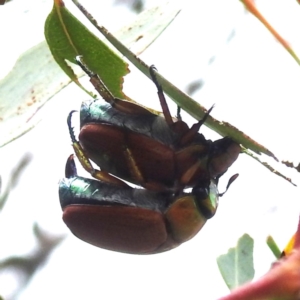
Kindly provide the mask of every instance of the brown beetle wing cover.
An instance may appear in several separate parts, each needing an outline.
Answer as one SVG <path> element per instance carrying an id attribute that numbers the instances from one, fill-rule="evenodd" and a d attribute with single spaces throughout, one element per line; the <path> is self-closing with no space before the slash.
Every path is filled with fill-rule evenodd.
<path id="1" fill-rule="evenodd" d="M 168 236 L 165 225 L 164 216 L 159 212 L 146 209 L 133 207 L 111 206 L 79 205 L 69 205 L 64 210 L 63 219 L 74 235 L 88 243 L 101 248 L 121 252 L 139 254 L 155 253 L 158 248 L 166 241 Z"/>
<path id="2" fill-rule="evenodd" d="M 155 182 L 162 183 L 168 186 L 172 186 L 175 180 L 174 176 L 175 172 L 174 167 L 174 155 L 171 148 L 159 142 L 144 135 L 106 124 L 89 124 L 82 127 L 79 138 L 80 142 L 88 155 L 101 169 L 129 181 L 138 184 L 142 183 L 135 180 L 137 177 L 134 173 L 132 166 L 130 166 L 130 161 L 134 160 L 135 164 L 139 170 L 145 182 L 152 181 L 155 177 Z"/>

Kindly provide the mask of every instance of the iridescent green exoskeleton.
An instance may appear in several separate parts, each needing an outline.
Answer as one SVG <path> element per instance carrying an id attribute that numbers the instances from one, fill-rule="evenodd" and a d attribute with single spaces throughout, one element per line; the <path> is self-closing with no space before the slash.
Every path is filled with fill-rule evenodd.
<path id="1" fill-rule="evenodd" d="M 218 204 L 218 192 L 216 183 L 212 180 L 199 186 L 194 187 L 190 193 L 181 192 L 178 196 L 167 192 L 158 192 L 126 186 L 122 187 L 114 184 L 86 178 L 78 177 L 72 155 L 67 162 L 66 173 L 68 177 L 60 181 L 59 188 L 60 201 L 63 212 L 63 220 L 75 236 L 86 242 L 98 247 L 110 250 L 134 254 L 154 254 L 172 249 L 194 237 L 201 229 L 208 219 L 215 215 Z"/>

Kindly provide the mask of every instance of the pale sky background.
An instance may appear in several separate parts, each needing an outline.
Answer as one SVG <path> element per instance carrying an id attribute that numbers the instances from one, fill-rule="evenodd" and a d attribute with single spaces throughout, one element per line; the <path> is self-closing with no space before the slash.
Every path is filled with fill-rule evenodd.
<path id="1" fill-rule="evenodd" d="M 12 168 L 23 154 L 28 152 L 33 154 L 33 161 L 25 171 L 17 188 L 13 192 L 0 217 L 0 260 L 11 255 L 26 254 L 36 245 L 32 233 L 32 224 L 36 222 L 51 235 L 67 235 L 65 241 L 53 252 L 45 266 L 38 272 L 18 299 L 22 300 L 85 299 L 128 299 L 132 300 L 165 299 L 215 299 L 229 292 L 216 266 L 216 257 L 235 245 L 238 238 L 247 231 L 255 240 L 255 261 L 256 277 L 262 276 L 268 269 L 274 258 L 265 244 L 266 238 L 270 233 L 283 248 L 296 229 L 300 207 L 299 189 L 271 173 L 246 155 L 242 155 L 222 179 L 218 189 L 223 191 L 230 176 L 238 172 L 240 176 L 221 200 L 216 216 L 210 220 L 195 238 L 176 249 L 162 254 L 146 256 L 126 255 L 96 248 L 79 240 L 72 235 L 62 221 L 58 195 L 58 180 L 64 176 L 65 161 L 72 151 L 66 121 L 69 110 L 79 108 L 81 101 L 89 97 L 71 84 L 55 97 L 43 110 L 44 118 L 40 125 L 23 137 L 0 150 L 0 168 L 4 184 Z M 183 1 L 183 10 L 174 22 L 142 56 L 143 60 L 149 64 L 155 64 L 162 75 L 183 90 L 192 81 L 202 78 L 206 84 L 192 97 L 208 108 L 215 104 L 212 117 L 229 122 L 271 150 L 281 159 L 288 159 L 298 163 L 300 155 L 299 127 L 300 67 L 253 16 L 246 13 L 240 1 L 236 0 Z M 0 78 L 9 71 L 20 54 L 43 39 L 43 23 L 52 6 L 52 0 L 15 0 L 0 7 L 0 65 Z M 300 56 L 299 22 L 300 8 L 296 0 L 257 0 L 257 5 L 266 17 L 289 42 Z M 113 32 L 134 19 L 134 15 L 122 6 L 112 7 L 113 1 L 93 1 L 81 1 L 103 25 Z M 150 107 L 159 109 L 155 86 L 131 65 L 131 74 L 125 79 L 125 92 L 134 99 Z M 0 276 L 0 295 L 7 296 L 15 284 L 11 276 Z M 295 183 L 300 184 L 299 176 L 295 171 L 276 165 L 285 174 L 293 178 Z M 201 130 L 207 138 L 216 139 L 218 135 L 205 128 Z M 184 114 L 183 118 L 192 124 L 194 120 Z M 233 38 L 229 43 L 225 42 L 234 30 Z M 209 58 L 216 56 L 214 63 L 209 65 Z M 71 10 L 71 1 L 64 1 Z M 161 1 L 149 1 L 153 6 Z M 170 105 L 175 115 L 175 105 Z"/>

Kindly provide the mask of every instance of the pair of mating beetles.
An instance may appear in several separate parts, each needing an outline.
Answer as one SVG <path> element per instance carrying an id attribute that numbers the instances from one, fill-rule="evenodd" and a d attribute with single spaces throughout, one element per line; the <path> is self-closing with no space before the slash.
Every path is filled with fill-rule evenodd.
<path id="1" fill-rule="evenodd" d="M 75 153 L 81 164 L 96 180 L 78 177 L 72 154 L 66 163 L 66 178 L 60 181 L 59 190 L 60 201 L 63 211 L 63 220 L 73 233 L 82 240 L 98 247 L 126 253 L 145 254 L 159 253 L 176 247 L 196 235 L 208 219 L 216 213 L 219 194 L 217 188 L 218 179 L 222 176 L 237 158 L 240 152 L 240 146 L 228 137 L 212 142 L 198 132 L 211 110 L 207 112 L 204 118 L 190 128 L 181 119 L 179 109 L 177 119 L 172 118 L 161 86 L 156 79 L 155 69 L 152 65 L 149 70 L 152 79 L 157 88 L 163 115 L 157 115 L 139 105 L 114 97 L 99 77 L 87 68 L 78 56 L 77 62 L 88 75 L 92 84 L 104 100 L 92 100 L 82 104 L 80 115 L 80 127 L 79 142 L 75 137 L 71 123 L 72 111 L 68 116 L 68 125 Z M 120 179 L 144 187 L 142 188 L 132 188 Z M 100 171 L 94 168 L 90 160 L 100 167 Z M 228 186 L 238 176 L 234 175 L 229 181 Z M 190 193 L 185 192 L 185 188 L 192 188 Z"/>

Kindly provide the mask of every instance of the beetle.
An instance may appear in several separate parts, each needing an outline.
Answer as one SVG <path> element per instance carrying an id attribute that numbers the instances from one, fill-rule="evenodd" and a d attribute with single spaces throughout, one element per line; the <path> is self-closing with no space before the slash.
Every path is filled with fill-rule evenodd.
<path id="1" fill-rule="evenodd" d="M 111 182 L 120 186 L 124 186 L 124 182 L 116 177 L 155 191 L 166 191 L 177 192 L 189 187 L 197 186 L 200 182 L 218 178 L 225 173 L 238 156 L 240 152 L 240 146 L 228 137 L 223 138 L 213 142 L 204 138 L 198 131 L 209 115 L 211 109 L 205 114 L 204 118 L 189 128 L 187 124 L 181 120 L 179 112 L 177 120 L 172 118 L 161 86 L 158 82 L 155 74 L 156 70 L 152 65 L 149 71 L 152 79 L 158 91 L 158 95 L 164 115 L 158 115 L 135 103 L 115 98 L 102 81 L 99 76 L 88 69 L 81 60 L 81 56 L 76 58 L 78 63 L 90 78 L 91 83 L 104 99 L 83 102 L 80 113 L 80 127 L 79 142 L 75 137 L 71 122 L 73 111 L 69 114 L 68 121 L 69 130 L 75 152 L 82 166 L 95 178 L 107 182 Z M 99 166 L 101 170 L 96 170 L 92 165 L 90 159 Z"/>
<path id="2" fill-rule="evenodd" d="M 181 192 L 177 195 L 169 192 L 159 192 L 138 188 L 123 186 L 78 176 L 72 154 L 66 163 L 66 177 L 60 181 L 59 188 L 60 201 L 63 212 L 63 220 L 75 236 L 84 241 L 98 247 L 115 251 L 134 254 L 153 254 L 170 250 L 189 240 L 199 232 L 208 219 L 214 216 L 218 205 L 218 196 L 217 183 L 213 180 L 203 182 L 193 188 L 191 193 Z M 227 188 L 237 176 L 235 174 L 228 184 Z"/>

